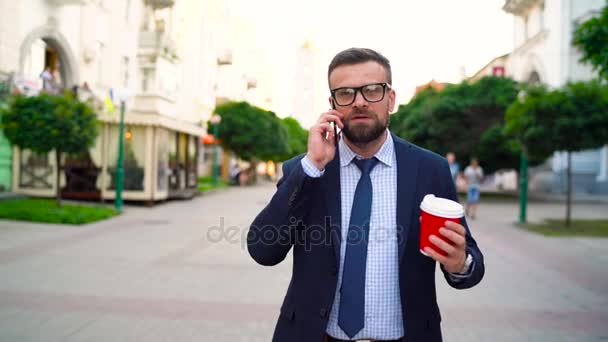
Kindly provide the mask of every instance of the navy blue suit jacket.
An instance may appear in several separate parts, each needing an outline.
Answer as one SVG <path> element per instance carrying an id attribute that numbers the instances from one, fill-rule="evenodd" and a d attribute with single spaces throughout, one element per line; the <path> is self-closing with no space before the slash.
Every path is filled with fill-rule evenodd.
<path id="1" fill-rule="evenodd" d="M 278 342 L 311 341 L 323 341 L 336 290 L 340 254 L 341 226 L 340 163 L 338 153 L 326 167 L 324 175 L 318 179 L 306 176 L 300 162 L 302 155 L 285 162 L 283 166 L 283 177 L 279 180 L 276 192 L 269 203 L 254 220 L 248 233 L 248 250 L 253 259 L 260 264 L 270 266 L 280 263 L 293 247 L 293 263 L 292 278 L 282 305 L 273 340 Z M 419 205 L 426 194 L 457 200 L 457 196 L 447 161 L 439 155 L 418 147 L 393 135 L 397 164 L 397 229 L 399 248 L 399 281 L 406 342 L 430 342 L 441 341 L 440 314 L 436 299 L 435 278 L 436 261 L 419 253 Z M 469 288 L 480 282 L 484 274 L 483 257 L 463 218 L 463 224 L 467 230 L 467 249 L 475 264 L 472 275 L 465 280 L 453 282 L 442 268 L 446 279 L 452 287 L 459 289 Z"/>

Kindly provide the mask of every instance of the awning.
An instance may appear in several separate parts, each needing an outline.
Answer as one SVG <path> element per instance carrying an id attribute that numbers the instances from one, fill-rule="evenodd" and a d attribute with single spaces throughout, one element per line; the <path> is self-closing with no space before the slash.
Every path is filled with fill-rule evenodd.
<path id="1" fill-rule="evenodd" d="M 153 113 L 144 113 L 133 111 L 125 113 L 124 123 L 128 125 L 135 125 L 161 127 L 167 128 L 171 130 L 201 137 L 206 136 L 206 130 L 202 127 L 193 123 L 172 118 Z M 117 124 L 119 124 L 120 116 L 118 109 L 115 113 L 105 113 L 98 114 L 98 119 L 103 122 Z"/>

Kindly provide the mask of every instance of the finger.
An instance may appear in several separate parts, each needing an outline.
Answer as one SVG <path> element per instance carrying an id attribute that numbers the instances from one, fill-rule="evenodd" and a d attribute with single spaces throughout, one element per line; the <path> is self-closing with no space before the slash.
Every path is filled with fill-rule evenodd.
<path id="1" fill-rule="evenodd" d="M 419 216 L 419 222 L 420 224 L 422 220 L 422 216 Z"/>
<path id="2" fill-rule="evenodd" d="M 464 245 L 466 241 L 465 237 L 453 231 L 443 227 L 439 229 L 439 233 L 450 240 L 451 241 L 456 245 L 458 246 L 462 246 Z"/>
<path id="3" fill-rule="evenodd" d="M 332 126 L 328 123 L 320 123 L 322 124 L 315 125 L 311 130 L 311 134 L 317 134 L 321 135 L 322 139 L 323 139 L 329 142 L 334 143 L 335 135 L 335 133 Z"/>
<path id="4" fill-rule="evenodd" d="M 343 125 L 341 117 L 337 116 L 338 115 L 329 114 L 325 113 L 320 116 L 317 122 L 319 124 L 329 122 L 333 122 L 337 124 L 340 129 L 342 129 Z"/>
<path id="5" fill-rule="evenodd" d="M 311 129 L 312 132 L 315 132 L 323 134 L 327 133 L 329 131 L 333 131 L 333 130 L 329 122 L 325 122 L 323 123 L 319 123 L 313 126 Z"/>
<path id="6" fill-rule="evenodd" d="M 445 227 L 463 236 L 467 235 L 466 234 L 466 230 L 463 225 L 457 223 L 452 221 L 446 221 L 444 224 Z"/>
<path id="7" fill-rule="evenodd" d="M 448 261 L 446 257 L 440 254 L 430 247 L 425 247 L 424 250 L 425 253 L 430 257 L 436 261 L 442 264 L 444 264 Z"/>
<path id="8" fill-rule="evenodd" d="M 328 112 L 322 114 L 322 115 L 324 114 L 328 114 L 335 115 L 342 119 L 343 117 L 344 119 L 344 114 L 338 111 L 333 109 L 329 109 Z"/>
<path id="9" fill-rule="evenodd" d="M 430 235 L 429 240 L 432 243 L 439 248 L 444 251 L 449 255 L 454 253 L 456 251 L 455 247 L 445 241 L 439 237 L 435 235 Z"/>

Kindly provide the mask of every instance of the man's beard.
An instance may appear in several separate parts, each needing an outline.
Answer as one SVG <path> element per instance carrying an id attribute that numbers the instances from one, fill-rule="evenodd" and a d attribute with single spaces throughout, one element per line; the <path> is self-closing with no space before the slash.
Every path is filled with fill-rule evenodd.
<path id="1" fill-rule="evenodd" d="M 389 116 L 387 112 L 386 122 L 381 122 L 379 117 L 375 112 L 363 110 L 357 110 L 350 113 L 349 112 L 348 119 L 344 120 L 344 125 L 342 132 L 348 141 L 356 145 L 364 145 L 377 139 L 382 135 L 387 128 L 389 123 Z M 360 123 L 355 123 L 351 122 L 351 118 L 356 115 L 365 115 L 373 121 L 371 125 Z"/>

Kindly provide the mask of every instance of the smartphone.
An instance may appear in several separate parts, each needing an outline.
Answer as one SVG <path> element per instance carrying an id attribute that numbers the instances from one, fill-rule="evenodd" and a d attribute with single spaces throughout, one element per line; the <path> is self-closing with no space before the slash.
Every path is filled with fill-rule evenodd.
<path id="1" fill-rule="evenodd" d="M 330 123 L 332 124 L 334 133 L 334 140 L 336 148 L 338 147 L 338 137 L 337 124 L 334 122 Z M 336 110 L 336 107 L 334 102 L 332 98 L 331 103 L 332 109 Z"/>

